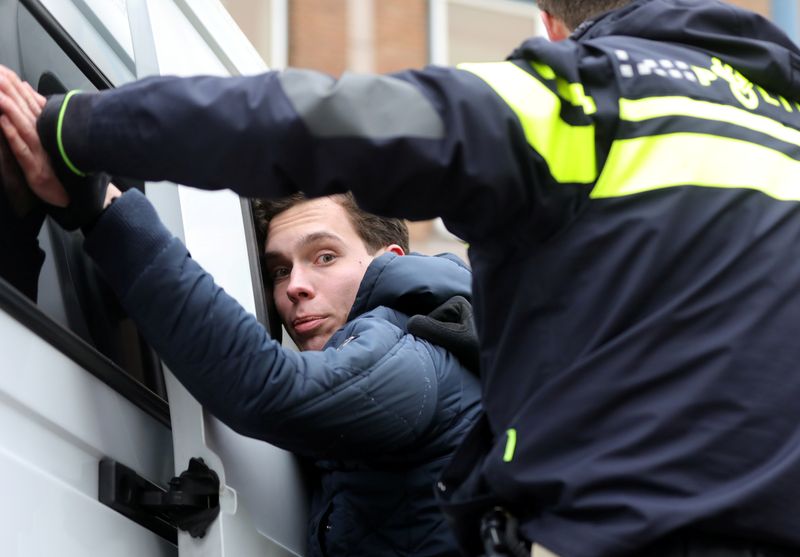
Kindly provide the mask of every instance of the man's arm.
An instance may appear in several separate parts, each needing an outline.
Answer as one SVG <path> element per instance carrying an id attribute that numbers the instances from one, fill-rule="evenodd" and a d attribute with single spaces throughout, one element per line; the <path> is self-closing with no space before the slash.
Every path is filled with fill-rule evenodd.
<path id="1" fill-rule="evenodd" d="M 299 190 L 313 197 L 351 189 L 365 210 L 414 219 L 442 216 L 465 239 L 479 237 L 505 218 L 529 205 L 532 192 L 525 177 L 529 175 L 526 138 L 517 117 L 492 89 L 470 72 L 445 68 L 430 68 L 387 76 L 345 75 L 339 81 L 312 71 L 290 70 L 246 77 L 150 78 L 109 91 L 52 99 L 38 123 L 42 137 L 49 136 L 49 155 L 75 172 L 100 171 L 149 180 L 168 180 L 205 189 L 231 188 L 241 195 L 278 197 Z M 0 97 L 0 108 L 11 102 Z"/>
<path id="2" fill-rule="evenodd" d="M 370 326 L 354 331 L 355 338 L 340 349 L 300 353 L 284 349 L 269 337 L 263 326 L 220 288 L 189 255 L 185 247 L 164 228 L 146 198 L 134 190 L 125 193 L 108 208 L 88 233 L 84 247 L 105 275 L 126 310 L 145 337 L 180 380 L 207 409 L 237 431 L 313 457 L 346 457 L 375 455 L 413 443 L 429 425 L 435 408 L 436 375 L 432 365 L 398 328 Z"/>

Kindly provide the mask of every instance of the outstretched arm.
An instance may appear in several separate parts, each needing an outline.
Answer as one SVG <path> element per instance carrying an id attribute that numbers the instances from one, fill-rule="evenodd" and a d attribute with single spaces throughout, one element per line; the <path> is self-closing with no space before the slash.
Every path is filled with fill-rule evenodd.
<path id="1" fill-rule="evenodd" d="M 151 78 L 99 93 L 52 98 L 38 122 L 40 134 L 57 138 L 46 143 L 51 158 L 77 172 L 99 171 L 149 180 L 166 180 L 207 189 L 230 188 L 244 196 L 278 197 L 300 190 L 313 197 L 351 190 L 364 208 L 378 213 L 417 219 L 441 216 L 466 239 L 474 238 L 530 204 L 531 191 L 527 184 L 526 138 L 517 117 L 493 90 L 471 72 L 445 68 L 430 68 L 387 76 L 346 74 L 339 81 L 313 71 L 289 70 L 245 77 Z M 22 135 L 31 149 L 40 149 L 33 139 Z"/>

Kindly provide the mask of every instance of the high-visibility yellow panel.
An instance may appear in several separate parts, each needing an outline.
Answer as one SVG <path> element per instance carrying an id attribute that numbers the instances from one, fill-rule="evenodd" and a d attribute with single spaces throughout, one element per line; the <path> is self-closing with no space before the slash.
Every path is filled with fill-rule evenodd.
<path id="1" fill-rule="evenodd" d="M 595 153 L 595 125 L 577 126 L 568 125 L 560 116 L 561 99 L 536 78 L 511 62 L 478 64 L 460 64 L 459 68 L 473 73 L 490 85 L 518 116 L 529 144 L 543 157 L 556 181 L 566 183 L 591 183 L 598 177 Z"/>
<path id="2" fill-rule="evenodd" d="M 721 188 L 742 188 L 758 190 L 778 200 L 800 200 L 800 162 L 776 150 L 743 140 L 696 133 L 675 133 L 664 135 L 617 140 L 612 145 L 606 164 L 590 196 L 595 199 L 630 195 L 669 187 L 687 185 Z"/>
<path id="3" fill-rule="evenodd" d="M 619 103 L 620 111 L 620 119 L 628 121 L 637 122 L 661 117 L 676 116 L 684 116 L 728 123 L 765 134 L 785 142 L 800 146 L 800 131 L 785 125 L 775 120 L 733 106 L 698 100 L 677 96 L 647 98 L 638 100 L 620 99 Z"/>

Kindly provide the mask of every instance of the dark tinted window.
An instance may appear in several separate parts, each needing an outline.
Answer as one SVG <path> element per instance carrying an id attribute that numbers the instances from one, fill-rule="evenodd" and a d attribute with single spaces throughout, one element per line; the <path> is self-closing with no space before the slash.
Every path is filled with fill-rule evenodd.
<path id="1" fill-rule="evenodd" d="M 2 196 L 0 211 L 4 210 L 0 244 L 0 275 L 14 284 L 15 288 L 5 281 L 1 283 L 3 307 L 85 367 L 162 421 L 168 424 L 168 409 L 165 402 L 166 394 L 160 362 L 153 350 L 146 345 L 91 261 L 84 253 L 82 232 L 66 232 L 47 219 L 38 234 L 38 244 L 45 255 L 36 285 L 37 256 L 42 257 L 29 228 L 24 226 L 31 218 L 18 221 L 9 217 L 8 197 Z M 36 0 L 0 3 L 0 63 L 16 71 L 45 95 L 76 88 L 87 90 L 110 86 L 108 80 Z M 10 162 L 0 157 L 3 171 L 0 176 L 9 176 Z M 22 300 L 24 294 L 38 303 L 36 308 Z M 125 183 L 122 187 L 142 187 Z"/>

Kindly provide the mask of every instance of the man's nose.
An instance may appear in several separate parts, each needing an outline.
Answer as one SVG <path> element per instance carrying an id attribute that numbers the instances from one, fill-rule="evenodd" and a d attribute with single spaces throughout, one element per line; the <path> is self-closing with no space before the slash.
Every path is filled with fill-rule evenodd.
<path id="1" fill-rule="evenodd" d="M 311 276 L 301 268 L 296 265 L 292 270 L 289 278 L 289 282 L 287 288 L 287 295 L 292 301 L 296 302 L 302 299 L 309 299 L 314 297 L 314 290 Z"/>

